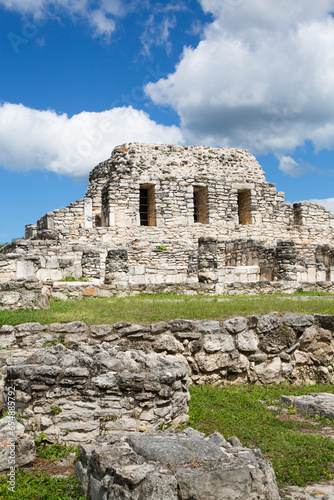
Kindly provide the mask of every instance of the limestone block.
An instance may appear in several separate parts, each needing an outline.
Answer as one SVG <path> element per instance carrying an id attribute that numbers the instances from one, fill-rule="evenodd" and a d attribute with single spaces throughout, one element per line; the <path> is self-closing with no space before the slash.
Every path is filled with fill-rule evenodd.
<path id="1" fill-rule="evenodd" d="M 268 363 L 265 362 L 255 366 L 254 370 L 257 375 L 260 382 L 266 384 L 275 383 L 279 383 L 281 380 L 281 375 L 282 363 L 280 357 L 275 357 L 272 362 Z"/>
<path id="2" fill-rule="evenodd" d="M 82 446 L 76 472 L 77 477 L 81 479 L 86 497 L 103 499 L 114 498 L 152 500 L 178 500 L 180 490 L 184 499 L 197 498 L 221 500 L 241 500 L 245 498 L 260 498 L 264 500 L 280 500 L 274 472 L 270 463 L 264 460 L 260 450 L 251 450 L 245 447 L 232 445 L 217 433 L 207 438 L 202 434 L 189 428 L 182 432 L 172 433 L 170 431 L 144 434 L 134 433 L 106 438 L 103 442 L 96 439 L 92 444 Z M 108 467 L 112 462 L 113 468 Z"/>
<path id="3" fill-rule="evenodd" d="M 224 326 L 228 332 L 232 334 L 236 334 L 241 332 L 245 330 L 247 327 L 247 322 L 246 318 L 240 317 L 236 317 L 231 319 L 224 322 Z"/>
<path id="4" fill-rule="evenodd" d="M 237 333 L 236 340 L 236 346 L 240 351 L 244 351 L 253 352 L 257 350 L 258 344 L 258 340 L 256 336 L 253 331 L 245 331 L 238 334 Z"/>
<path id="5" fill-rule="evenodd" d="M 20 466 L 31 463 L 36 457 L 35 442 L 33 436 L 29 435 L 24 432 L 24 426 L 16 421 L 16 419 L 12 420 L 13 419 L 9 416 L 0 419 L 0 471 L 9 470 L 11 465 Z"/>
<path id="6" fill-rule="evenodd" d="M 201 321 L 196 321 L 195 323 L 199 332 L 206 334 L 214 334 L 219 332 L 220 328 L 219 321 L 205 320 L 199 320 Z"/>
<path id="7" fill-rule="evenodd" d="M 200 352 L 195 355 L 195 359 L 197 363 L 200 370 L 204 372 L 211 372 L 219 369 L 223 369 L 228 367 L 231 365 L 232 361 L 228 353 L 224 352 L 219 352 L 212 354 L 207 354 L 203 352 Z"/>
<path id="8" fill-rule="evenodd" d="M 303 332 L 305 328 L 312 326 L 314 322 L 314 317 L 311 315 L 302 314 L 294 313 L 288 313 L 283 316 L 282 320 L 283 324 L 292 328 L 296 331 L 301 332 Z"/>
<path id="9" fill-rule="evenodd" d="M 174 336 L 166 334 L 162 334 L 153 344 L 153 349 L 159 352 L 160 351 L 166 351 L 173 354 L 178 353 L 184 352 L 184 348 L 181 342 L 177 341 L 174 337 Z"/>
<path id="10" fill-rule="evenodd" d="M 295 409 L 300 413 L 305 414 L 312 416 L 316 415 L 323 416 L 329 419 L 334 420 L 334 395 L 330 393 L 313 393 L 313 394 L 298 396 L 281 396 L 280 402 L 286 406 L 291 406 Z"/>
<path id="11" fill-rule="evenodd" d="M 218 351 L 223 352 L 232 352 L 235 348 L 232 335 L 216 334 L 210 334 L 204 336 L 203 343 L 204 350 L 209 354 L 214 353 Z"/>
<path id="12" fill-rule="evenodd" d="M 280 319 L 277 316 L 273 314 L 266 314 L 259 319 L 257 326 L 257 330 L 259 333 L 266 334 L 269 332 L 276 330 L 280 327 L 281 323 Z"/>

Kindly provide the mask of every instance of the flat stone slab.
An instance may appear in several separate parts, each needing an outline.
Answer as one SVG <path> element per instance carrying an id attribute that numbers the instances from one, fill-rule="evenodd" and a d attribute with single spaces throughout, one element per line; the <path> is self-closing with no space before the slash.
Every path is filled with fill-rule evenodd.
<path id="1" fill-rule="evenodd" d="M 76 467 L 76 475 L 81 480 L 85 497 L 97 500 L 181 500 L 280 500 L 274 472 L 270 463 L 264 459 L 260 450 L 253 450 L 238 445 L 239 441 L 232 437 L 228 442 L 218 432 L 208 437 L 188 427 L 185 431 L 162 431 L 146 433 L 128 433 L 123 435 L 109 434 L 81 447 L 80 457 Z"/>
<path id="2" fill-rule="evenodd" d="M 323 416 L 329 419 L 334 420 L 334 394 L 328 393 L 312 393 L 308 395 L 296 396 L 281 396 L 280 401 L 283 404 L 288 407 L 289 406 L 293 407 L 297 412 L 311 416 L 320 415 L 318 416 Z"/>

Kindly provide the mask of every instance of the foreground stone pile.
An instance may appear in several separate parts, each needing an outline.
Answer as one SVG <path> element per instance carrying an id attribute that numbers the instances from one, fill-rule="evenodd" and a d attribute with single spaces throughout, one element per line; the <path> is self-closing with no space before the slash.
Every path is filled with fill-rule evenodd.
<path id="1" fill-rule="evenodd" d="M 82 446 L 76 474 L 82 481 L 86 498 L 104 500 L 110 499 L 117 500 L 177 500 L 280 500 L 274 472 L 270 463 L 262 457 L 261 450 L 251 450 L 242 446 L 237 438 L 230 438 L 227 442 L 218 432 L 206 438 L 202 434 L 189 428 L 182 432 L 171 431 L 140 434 L 134 433 L 121 435 L 111 435 Z"/>
<path id="2" fill-rule="evenodd" d="M 79 343 L 68 349 L 63 345 L 39 349 L 29 349 L 19 352 L 13 352 L 7 360 L 7 375 L 4 387 L 16 387 L 16 410 L 19 411 L 29 430 L 43 431 L 51 442 L 60 442 L 83 443 L 108 432 L 143 431 L 158 428 L 163 425 L 178 425 L 187 421 L 188 402 L 189 398 L 187 370 L 185 365 L 176 360 L 159 358 L 157 354 L 125 349 L 117 346 L 111 346 L 106 343 L 98 346 Z"/>
<path id="3" fill-rule="evenodd" d="M 317 416 L 325 417 L 329 419 L 334 420 L 334 394 L 326 393 L 316 393 L 312 394 L 299 396 L 281 396 L 280 402 L 289 407 L 293 407 L 297 412 L 310 416 Z"/>
<path id="4" fill-rule="evenodd" d="M 288 313 L 281 317 L 275 314 L 267 314 L 263 316 L 237 317 L 222 322 L 209 320 L 193 321 L 178 319 L 167 322 L 162 321 L 148 325 L 131 324 L 122 322 L 111 325 L 87 325 L 83 322 L 43 325 L 36 323 L 28 323 L 15 326 L 0 326 L 0 347 L 14 349 L 40 348 L 54 342 L 63 342 L 71 344 L 78 342 L 100 345 L 103 341 L 109 350 L 115 345 L 128 349 L 137 349 L 175 356 L 179 362 L 186 366 L 193 383 L 200 384 L 206 383 L 215 384 L 225 382 L 244 383 L 278 383 L 285 380 L 299 383 L 334 382 L 333 362 L 334 358 L 334 315 L 308 315 Z M 12 355 L 12 351 L 1 351 L 0 356 L 0 368 L 2 365 L 3 381 L 6 373 L 6 358 Z"/>

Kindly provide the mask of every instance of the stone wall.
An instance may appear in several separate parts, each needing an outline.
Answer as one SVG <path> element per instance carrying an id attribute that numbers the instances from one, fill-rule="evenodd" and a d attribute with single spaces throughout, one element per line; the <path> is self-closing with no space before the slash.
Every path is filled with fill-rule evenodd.
<path id="1" fill-rule="evenodd" d="M 172 356 L 166 359 L 154 353 L 128 349 L 105 342 L 98 345 L 79 343 L 66 347 L 62 344 L 43 348 L 27 348 L 11 351 L 6 363 L 7 369 L 4 396 L 8 387 L 16 387 L 16 410 L 25 421 L 25 428 L 33 431 L 46 433 L 49 441 L 60 442 L 83 443 L 109 432 L 116 432 L 153 430 L 165 425 L 178 425 L 187 421 L 189 395 L 188 390 L 188 379 L 186 366 Z M 25 325 L 36 338 L 51 337 L 40 325 Z M 30 342 L 20 326 L 18 330 L 25 345 Z M 51 330 L 61 332 L 63 327 L 51 325 Z M 68 332 L 75 331 L 74 325 L 68 324 Z"/>
<path id="2" fill-rule="evenodd" d="M 65 300 L 78 300 L 88 297 L 98 297 L 102 298 L 132 296 L 142 293 L 152 294 L 157 293 L 170 293 L 180 295 L 223 295 L 227 297 L 241 295 L 247 296 L 263 294 L 269 295 L 275 293 L 292 294 L 300 290 L 314 292 L 325 292 L 334 293 L 334 281 L 319 282 L 277 281 L 255 281 L 260 272 L 259 266 L 242 266 L 244 267 L 232 268 L 227 267 L 217 273 L 220 281 L 222 271 L 224 274 L 224 282 L 209 281 L 205 279 L 201 282 L 185 283 L 176 280 L 172 283 L 154 283 L 154 273 L 150 282 L 145 281 L 144 275 L 142 283 L 131 283 L 126 280 L 111 284 L 103 284 L 97 279 L 91 279 L 87 281 L 55 281 L 49 280 L 42 282 L 33 277 L 25 279 L 9 280 L 0 284 L 0 309 L 9 309 L 30 308 L 35 309 L 48 308 L 50 299 Z M 91 267 L 94 272 L 98 273 L 100 269 Z M 124 279 L 124 274 L 118 273 L 119 278 Z M 218 301 L 227 300 L 221 296 Z"/>
<path id="3" fill-rule="evenodd" d="M 106 343 L 128 349 L 152 350 L 163 354 L 172 355 L 187 366 L 192 382 L 197 384 L 208 383 L 275 383 L 286 381 L 299 383 L 334 382 L 334 316 L 320 315 L 306 315 L 289 313 L 281 317 L 274 314 L 268 314 L 261 317 L 252 316 L 247 318 L 239 317 L 223 321 L 200 320 L 202 321 L 176 320 L 145 325 L 132 324 L 123 322 L 112 325 L 87 325 L 81 322 L 62 324 L 41 325 L 36 323 L 0 327 L 0 345 L 5 348 L 16 349 L 41 348 L 47 343 L 60 341 L 65 343 L 88 342 L 92 344 Z M 6 370 L 5 360 L 12 352 L 1 352 L 4 379 Z"/>
<path id="4" fill-rule="evenodd" d="M 50 305 L 49 302 L 49 291 L 37 278 L 32 278 L 26 279 L 11 280 L 4 283 L 0 283 L 0 310 L 9 309 L 27 308 L 32 309 L 48 309 Z"/>

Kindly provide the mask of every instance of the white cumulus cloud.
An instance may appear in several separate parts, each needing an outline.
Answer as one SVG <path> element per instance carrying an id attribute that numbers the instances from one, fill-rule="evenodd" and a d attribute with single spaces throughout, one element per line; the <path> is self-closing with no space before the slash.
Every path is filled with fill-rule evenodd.
<path id="1" fill-rule="evenodd" d="M 293 177 L 297 177 L 302 175 L 309 171 L 317 172 L 318 173 L 322 173 L 322 170 L 307 163 L 301 161 L 297 161 L 288 155 L 276 154 L 276 158 L 278 159 L 279 163 L 279 169 L 284 173 Z"/>
<path id="2" fill-rule="evenodd" d="M 41 18 L 52 18 L 64 15 L 70 16 L 73 19 L 81 19 L 87 22 L 92 28 L 94 35 L 103 36 L 109 38 L 116 26 L 115 19 L 124 15 L 131 9 L 136 0 L 129 0 L 129 2 L 123 2 L 120 0 L 98 0 L 92 4 L 91 0 L 0 0 L 0 6 L 13 11 L 23 14 L 31 15 L 38 19 Z"/>
<path id="3" fill-rule="evenodd" d="M 264 154 L 270 151 L 282 154 L 291 153 L 307 140 L 312 142 L 317 150 L 334 148 L 334 20 L 331 13 L 334 9 L 334 0 L 282 0 L 276 3 L 265 0 L 200 0 L 204 10 L 214 16 L 214 21 L 206 25 L 202 39 L 196 48 L 185 47 L 181 59 L 174 72 L 154 83 L 146 85 L 146 91 L 155 104 L 170 106 L 179 114 L 184 135 L 188 143 L 201 143 L 234 147 L 240 146 L 252 149 L 255 154 Z"/>
<path id="4" fill-rule="evenodd" d="M 75 177 L 84 177 L 99 162 L 109 158 L 112 150 L 116 145 L 129 142 L 182 143 L 183 139 L 180 130 L 174 126 L 166 126 L 158 124 L 149 117 L 145 112 L 130 107 L 120 107 L 98 113 L 85 112 L 69 117 L 65 114 L 60 115 L 51 110 L 42 111 L 26 107 L 21 104 L 6 103 L 0 106 L 0 165 L 7 169 L 16 170 L 28 170 L 32 169 L 47 170 Z"/>

